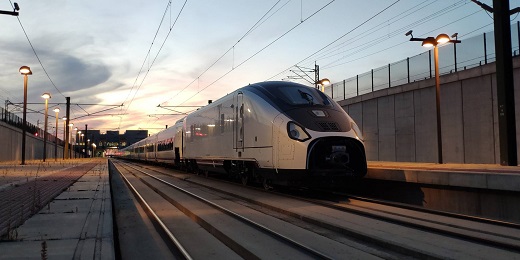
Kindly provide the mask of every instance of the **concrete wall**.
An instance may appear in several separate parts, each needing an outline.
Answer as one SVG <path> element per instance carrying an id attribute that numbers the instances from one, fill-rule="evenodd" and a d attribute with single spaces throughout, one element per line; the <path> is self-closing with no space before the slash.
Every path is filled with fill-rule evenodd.
<path id="1" fill-rule="evenodd" d="M 0 153 L 0 162 L 13 161 L 21 161 L 22 135 L 22 130 L 0 121 L 0 142 L 1 146 Z M 43 139 L 35 137 L 30 134 L 26 134 L 26 151 L 25 160 L 39 160 L 43 159 Z M 53 142 L 47 141 L 46 149 L 47 151 L 47 159 L 54 159 L 55 151 L 55 146 Z M 58 159 L 63 157 L 63 146 L 58 146 L 57 155 Z"/>
<path id="2" fill-rule="evenodd" d="M 368 160 L 373 161 L 432 162 L 437 162 L 437 129 L 435 103 L 435 79 L 428 79 L 370 93 L 339 102 L 357 123 L 363 132 Z M 498 129 L 498 114 L 496 94 L 496 82 L 495 65 L 494 63 L 446 75 L 440 77 L 441 83 L 441 125 L 443 153 L 443 163 L 479 163 L 496 164 L 500 163 Z M 517 132 L 517 143 L 520 138 L 518 134 L 520 129 L 520 58 L 513 58 L 514 68 Z"/>

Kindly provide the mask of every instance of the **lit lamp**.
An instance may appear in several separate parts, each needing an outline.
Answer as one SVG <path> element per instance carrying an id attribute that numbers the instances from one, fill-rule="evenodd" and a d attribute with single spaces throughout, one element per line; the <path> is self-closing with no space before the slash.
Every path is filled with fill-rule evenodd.
<path id="1" fill-rule="evenodd" d="M 328 78 L 324 78 L 316 82 L 315 83 L 316 86 L 320 85 L 321 87 L 321 91 L 324 92 L 324 87 L 330 85 L 330 80 Z"/>
<path id="2" fill-rule="evenodd" d="M 57 161 L 57 146 L 58 136 L 57 138 L 58 132 L 58 113 L 60 112 L 60 108 L 58 107 L 53 110 L 55 113 L 56 120 L 55 131 L 55 161 Z"/>
<path id="3" fill-rule="evenodd" d="M 45 109 L 44 128 L 44 133 L 43 140 L 44 138 L 43 149 L 43 162 L 47 161 L 46 160 L 46 151 L 47 133 L 48 115 L 48 99 L 52 98 L 50 97 L 52 96 L 48 93 L 44 93 L 41 97 L 45 99 Z"/>
<path id="4" fill-rule="evenodd" d="M 28 75 L 32 75 L 32 72 L 28 66 L 24 66 L 20 67 L 19 71 L 23 76 L 24 74 L 24 96 L 23 111 L 23 115 L 22 136 L 22 146 L 21 165 L 25 165 L 25 158 L 26 138 L 26 121 L 27 101 L 27 91 Z"/>
<path id="5" fill-rule="evenodd" d="M 438 156 L 438 163 L 441 164 L 443 163 L 442 152 L 442 140 L 441 127 L 440 104 L 440 79 L 438 59 L 438 45 L 446 43 L 460 43 L 461 41 L 457 39 L 453 40 L 446 34 L 440 34 L 436 37 L 418 38 L 414 38 L 412 34 L 412 29 L 404 35 L 411 36 L 410 41 L 422 41 L 422 46 L 430 48 L 430 47 L 434 47 L 434 59 L 435 75 L 436 97 L 436 108 L 437 130 Z M 452 36 L 457 36 L 457 33 Z"/>

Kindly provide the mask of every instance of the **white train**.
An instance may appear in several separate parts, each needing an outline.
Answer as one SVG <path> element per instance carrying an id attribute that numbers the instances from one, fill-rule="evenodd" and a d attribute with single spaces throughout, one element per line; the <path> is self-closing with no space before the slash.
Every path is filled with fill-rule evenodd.
<path id="1" fill-rule="evenodd" d="M 363 177 L 367 171 L 365 151 L 360 130 L 356 124 L 342 108 L 325 94 L 314 88 L 291 82 L 261 82 L 241 88 L 177 121 L 175 125 L 123 149 L 125 157 L 133 159 L 167 163 L 186 168 L 195 172 L 212 172 L 229 174 L 238 177 L 244 184 L 252 180 L 260 182 L 268 189 L 273 184 L 289 186 L 304 186 L 355 177 Z"/>

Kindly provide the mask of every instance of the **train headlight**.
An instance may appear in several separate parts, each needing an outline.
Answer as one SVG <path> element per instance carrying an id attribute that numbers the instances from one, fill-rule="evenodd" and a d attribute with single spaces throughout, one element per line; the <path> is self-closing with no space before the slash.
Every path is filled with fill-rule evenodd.
<path id="1" fill-rule="evenodd" d="M 304 128 L 294 122 L 289 122 L 287 125 L 288 136 L 292 139 L 297 140 L 303 142 L 311 138 L 309 134 L 306 132 Z"/>

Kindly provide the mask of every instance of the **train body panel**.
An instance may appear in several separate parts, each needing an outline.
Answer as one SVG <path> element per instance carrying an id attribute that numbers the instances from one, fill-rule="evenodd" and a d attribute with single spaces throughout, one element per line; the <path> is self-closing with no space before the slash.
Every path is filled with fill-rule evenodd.
<path id="1" fill-rule="evenodd" d="M 308 180 L 314 177 L 322 178 L 345 177 L 363 177 L 367 170 L 365 152 L 361 134 L 356 124 L 338 104 L 317 89 L 290 82 L 262 82 L 241 88 L 188 115 L 174 126 L 129 147 L 130 158 L 163 162 L 183 163 L 188 169 L 219 172 L 240 176 L 249 176 L 259 180 L 269 180 L 275 183 L 300 183 L 300 180 Z"/>
<path id="2" fill-rule="evenodd" d="M 185 157 L 189 159 L 220 160 L 241 160 L 254 162 L 263 168 L 273 168 L 272 151 L 273 144 L 272 131 L 272 118 L 265 116 L 271 114 L 276 114 L 277 112 L 260 98 L 246 91 L 237 91 L 211 104 L 204 108 L 189 115 L 185 121 Z"/>

